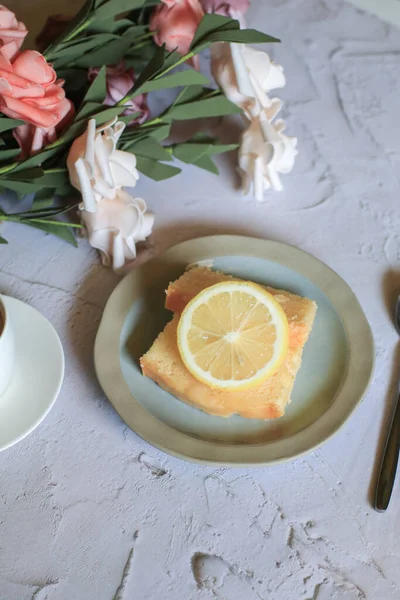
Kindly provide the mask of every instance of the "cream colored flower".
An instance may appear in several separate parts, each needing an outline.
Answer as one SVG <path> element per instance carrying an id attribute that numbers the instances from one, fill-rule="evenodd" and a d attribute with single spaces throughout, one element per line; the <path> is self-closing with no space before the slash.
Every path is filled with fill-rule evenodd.
<path id="1" fill-rule="evenodd" d="M 113 199 L 117 190 L 122 187 L 134 187 L 139 177 L 136 167 L 136 158 L 133 154 L 116 149 L 118 141 L 125 127 L 124 123 L 115 120 L 96 129 L 95 119 L 90 119 L 85 133 L 73 142 L 67 160 L 71 184 L 81 192 L 85 211 L 96 212 L 96 202 L 103 198 Z"/>
<path id="2" fill-rule="evenodd" d="M 154 215 L 148 211 L 144 199 L 132 197 L 123 187 L 135 187 L 139 176 L 136 167 L 136 158 L 133 154 L 115 149 L 125 126 L 122 122 L 115 121 L 96 129 L 94 119 L 89 121 L 87 131 L 73 143 L 67 161 L 71 184 L 82 193 L 82 202 L 80 208 L 82 221 L 85 224 L 90 244 L 101 252 L 103 264 L 107 266 L 111 265 L 116 270 L 120 270 L 126 263 L 136 259 L 136 244 L 146 239 L 151 233 L 154 222 Z"/>
<path id="3" fill-rule="evenodd" d="M 148 211 L 145 201 L 140 198 L 135 198 L 120 188 L 113 199 L 103 198 L 98 202 L 96 213 L 82 210 L 81 217 L 86 227 L 90 245 L 101 252 L 102 261 L 105 266 L 111 266 L 117 271 L 136 258 L 136 244 L 144 240 L 151 234 L 154 222 L 154 215 Z"/>
<path id="4" fill-rule="evenodd" d="M 243 134 L 239 154 L 239 169 L 242 179 L 242 187 L 245 194 L 252 192 L 258 202 L 262 202 L 264 198 L 264 192 L 271 188 L 279 191 L 283 190 L 279 174 L 289 173 L 293 167 L 296 154 L 297 138 L 287 136 L 283 133 L 286 123 L 282 120 L 277 120 L 274 125 L 269 121 L 264 112 L 253 118 L 248 128 Z"/>
<path id="5" fill-rule="evenodd" d="M 211 53 L 211 69 L 213 77 L 229 100 L 241 107 L 249 119 L 259 113 L 261 106 L 269 108 L 269 120 L 273 118 L 281 108 L 281 101 L 276 98 L 269 99 L 268 93 L 275 88 L 281 88 L 286 84 L 282 66 L 272 62 L 266 53 L 244 45 L 223 43 L 212 44 Z"/>
<path id="6" fill-rule="evenodd" d="M 266 53 L 251 48 L 243 44 L 214 44 L 212 48 L 212 74 L 229 100 L 241 107 L 250 123 L 242 136 L 241 146 L 239 150 L 239 169 L 242 179 L 242 187 L 245 194 L 251 192 L 260 203 L 264 198 L 264 192 L 269 189 L 282 190 L 282 185 L 279 174 L 288 173 L 293 167 L 296 154 L 297 139 L 288 137 L 283 133 L 285 126 L 284 120 L 273 121 L 282 107 L 281 101 L 277 98 L 270 98 L 268 94 L 270 90 L 286 85 L 282 67 L 272 62 Z"/>

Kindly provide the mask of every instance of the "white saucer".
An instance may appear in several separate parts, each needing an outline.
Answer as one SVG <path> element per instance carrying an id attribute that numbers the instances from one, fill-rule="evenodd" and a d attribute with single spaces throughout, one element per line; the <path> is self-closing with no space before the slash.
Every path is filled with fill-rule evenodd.
<path id="1" fill-rule="evenodd" d="M 9 447 L 21 440 L 34 430 L 42 421 L 51 409 L 59 393 L 64 375 L 64 356 L 62 346 L 59 338 L 53 327 L 45 317 L 35 309 L 28 305 L 11 297 L 3 296 L 4 302 L 9 313 L 14 333 L 16 361 L 14 372 L 11 382 L 4 394 L 0 396 L 0 451 Z"/>

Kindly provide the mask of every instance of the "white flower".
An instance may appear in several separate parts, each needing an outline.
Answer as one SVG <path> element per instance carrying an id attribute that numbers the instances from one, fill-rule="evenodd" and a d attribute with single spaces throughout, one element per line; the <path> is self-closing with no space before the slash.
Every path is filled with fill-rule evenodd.
<path id="1" fill-rule="evenodd" d="M 272 124 L 268 119 L 264 111 L 257 116 L 253 118 L 248 129 L 243 133 L 239 154 L 239 169 L 242 179 L 242 187 L 245 194 L 251 191 L 259 202 L 263 202 L 264 191 L 272 188 L 279 191 L 283 189 L 278 173 L 289 173 L 293 167 L 296 154 L 297 138 L 286 136 L 283 132 L 286 124 L 283 120 L 279 120 Z"/>
<path id="2" fill-rule="evenodd" d="M 242 136 L 241 146 L 239 150 L 239 169 L 242 179 L 242 186 L 244 193 L 252 192 L 259 202 L 263 201 L 264 192 L 269 189 L 283 190 L 279 174 L 291 172 L 296 154 L 297 139 L 288 137 L 283 133 L 285 126 L 284 120 L 273 121 L 282 107 L 282 102 L 277 98 L 270 98 L 268 92 L 272 89 L 285 86 L 285 79 L 282 67 L 272 62 L 266 53 L 251 48 L 244 45 L 223 43 L 213 45 L 211 67 L 215 79 L 229 100 L 241 107 L 250 123 Z"/>
<path id="3" fill-rule="evenodd" d="M 266 53 L 244 45 L 223 43 L 212 44 L 211 53 L 211 70 L 214 78 L 228 99 L 242 108 L 249 119 L 259 113 L 261 106 L 270 109 L 269 120 L 273 118 L 281 108 L 281 101 L 276 98 L 270 99 L 267 94 L 273 89 L 282 87 L 286 84 L 282 66 L 272 62 Z"/>
<path id="4" fill-rule="evenodd" d="M 86 132 L 73 143 L 67 160 L 71 184 L 82 193 L 82 202 L 79 206 L 83 223 L 85 224 L 90 244 L 101 252 L 103 264 L 107 266 L 112 265 L 115 270 L 120 270 L 126 263 L 136 259 L 136 244 L 146 239 L 151 233 L 154 222 L 154 215 L 148 211 L 144 199 L 132 197 L 123 187 L 134 187 L 139 177 L 136 167 L 136 158 L 133 154 L 115 149 L 125 126 L 124 123 L 114 121 L 96 129 L 95 121 L 90 119 Z"/>
<path id="5" fill-rule="evenodd" d="M 101 252 L 103 265 L 108 266 L 112 264 L 113 270 L 119 271 L 126 263 L 136 259 L 136 244 L 146 239 L 151 233 L 154 222 L 154 215 L 147 211 L 146 202 L 140 198 L 135 198 L 120 188 L 113 199 L 103 198 L 98 202 L 96 212 L 90 212 L 85 210 L 81 212 L 82 219 L 86 227 L 90 244 Z"/>
<path id="6" fill-rule="evenodd" d="M 96 212 L 96 202 L 103 198 L 113 199 L 117 190 L 122 187 L 134 187 L 139 177 L 136 167 L 136 156 L 116 149 L 117 143 L 125 127 L 125 123 L 114 121 L 96 129 L 95 119 L 90 119 L 85 133 L 73 142 L 67 160 L 67 164 L 71 184 L 81 192 L 85 211 Z"/>

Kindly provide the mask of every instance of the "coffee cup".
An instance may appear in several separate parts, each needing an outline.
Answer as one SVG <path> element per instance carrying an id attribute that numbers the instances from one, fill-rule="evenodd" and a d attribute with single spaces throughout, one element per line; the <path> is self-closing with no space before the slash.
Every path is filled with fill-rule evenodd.
<path id="1" fill-rule="evenodd" d="M 5 392 L 10 383 L 12 377 L 14 366 L 14 338 L 8 310 L 3 298 L 0 295 L 0 396 Z"/>

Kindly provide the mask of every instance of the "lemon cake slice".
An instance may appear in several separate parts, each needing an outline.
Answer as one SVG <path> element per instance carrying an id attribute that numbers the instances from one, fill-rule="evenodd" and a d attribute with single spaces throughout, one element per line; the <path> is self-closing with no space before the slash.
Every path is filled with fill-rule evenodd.
<path id="1" fill-rule="evenodd" d="M 143 374 L 156 382 L 159 386 L 179 399 L 212 415 L 227 417 L 236 414 L 246 418 L 267 420 L 277 418 L 283 415 L 290 398 L 296 376 L 301 364 L 303 349 L 311 331 L 317 307 L 315 302 L 287 292 L 268 287 L 266 288 L 281 305 L 286 314 L 289 325 L 289 347 L 286 359 L 277 372 L 258 386 L 247 390 L 229 391 L 211 388 L 199 381 L 186 369 L 179 352 L 177 340 L 177 331 L 181 312 L 189 301 L 204 289 L 220 282 L 236 279 L 224 274 L 200 267 L 189 270 L 169 286 L 165 306 L 176 313 L 173 318 L 140 361 Z"/>

